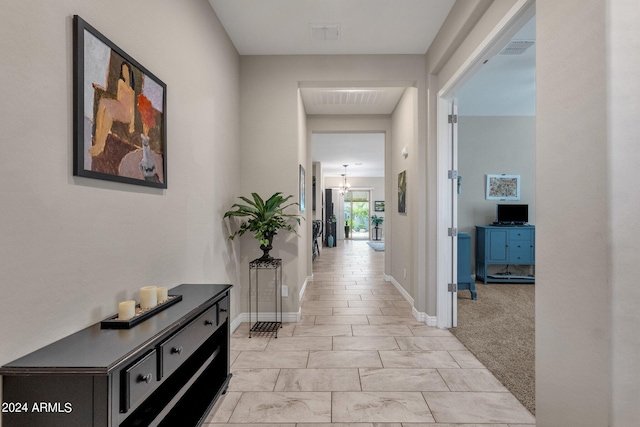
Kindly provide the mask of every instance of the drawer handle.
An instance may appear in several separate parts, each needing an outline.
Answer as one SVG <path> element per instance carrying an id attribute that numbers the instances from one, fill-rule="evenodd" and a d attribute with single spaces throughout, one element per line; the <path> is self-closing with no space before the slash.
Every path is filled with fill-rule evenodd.
<path id="1" fill-rule="evenodd" d="M 171 354 L 176 354 L 181 355 L 183 351 L 183 347 L 181 346 L 179 347 L 172 347 L 171 352 Z"/>
<path id="2" fill-rule="evenodd" d="M 212 320 L 210 320 L 208 319 L 204 321 L 205 325 L 210 326 L 214 324 Z"/>
<path id="3" fill-rule="evenodd" d="M 151 380 L 152 378 L 152 374 L 148 373 L 150 374 L 143 375 L 141 374 L 138 378 L 138 382 L 144 382 L 148 384 Z"/>
<path id="4" fill-rule="evenodd" d="M 227 309 L 226 308 L 222 308 L 221 307 L 220 312 L 227 312 Z"/>

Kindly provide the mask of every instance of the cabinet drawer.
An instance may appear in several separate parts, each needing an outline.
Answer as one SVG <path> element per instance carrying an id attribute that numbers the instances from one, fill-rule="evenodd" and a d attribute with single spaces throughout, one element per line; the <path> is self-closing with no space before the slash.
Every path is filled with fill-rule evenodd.
<path id="1" fill-rule="evenodd" d="M 509 252 L 512 253 L 516 251 L 529 251 L 532 249 L 532 245 L 530 241 L 522 240 L 514 240 L 509 242 Z"/>
<path id="2" fill-rule="evenodd" d="M 508 260 L 510 264 L 532 264 L 532 253 L 531 248 L 528 248 L 524 250 L 511 250 L 509 254 L 509 260 Z"/>
<path id="3" fill-rule="evenodd" d="M 217 303 L 218 311 L 217 325 L 219 326 L 225 322 L 228 318 L 229 314 L 229 298 L 225 298 L 223 299 Z"/>
<path id="4" fill-rule="evenodd" d="M 156 384 L 157 360 L 155 348 L 130 366 L 124 369 L 121 381 L 121 391 L 122 395 L 121 402 L 121 412 L 126 412 L 140 401 L 155 388 Z"/>
<path id="5" fill-rule="evenodd" d="M 167 340 L 160 344 L 160 356 L 159 377 L 164 378 L 172 373 L 217 329 L 217 324 L 218 306 L 215 304 Z"/>
<path id="6" fill-rule="evenodd" d="M 532 239 L 532 235 L 533 235 L 532 231 L 533 230 L 521 228 L 523 229 L 515 229 L 509 230 L 509 240 L 511 241 L 515 241 L 522 240 L 531 241 Z"/>

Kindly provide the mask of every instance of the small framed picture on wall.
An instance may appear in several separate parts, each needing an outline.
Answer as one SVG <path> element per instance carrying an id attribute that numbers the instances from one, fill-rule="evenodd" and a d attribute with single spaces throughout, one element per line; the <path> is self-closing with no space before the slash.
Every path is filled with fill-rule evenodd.
<path id="1" fill-rule="evenodd" d="M 492 174 L 494 175 L 488 174 L 486 182 L 486 200 L 520 200 L 520 175 Z"/>

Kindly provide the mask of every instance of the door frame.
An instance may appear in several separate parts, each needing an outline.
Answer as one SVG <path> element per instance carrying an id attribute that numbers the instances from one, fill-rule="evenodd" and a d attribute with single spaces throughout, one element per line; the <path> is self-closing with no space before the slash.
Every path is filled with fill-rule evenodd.
<path id="1" fill-rule="evenodd" d="M 369 220 L 369 224 L 368 239 L 353 239 L 353 230 L 350 230 L 350 237 L 347 239 L 344 233 L 344 228 L 342 228 L 342 235 L 344 240 L 367 240 L 371 240 L 371 232 L 370 219 L 372 208 L 372 194 L 373 188 L 366 187 L 357 187 L 349 189 L 349 192 L 366 192 L 368 195 Z M 345 208 L 346 202 L 344 196 L 341 199 L 341 206 L 342 224 L 344 225 L 345 219 Z M 352 215 L 353 213 L 353 209 L 351 209 Z M 353 205 L 350 207 L 353 208 Z M 352 201 L 348 203 L 352 203 Z"/>
<path id="2" fill-rule="evenodd" d="M 457 149 L 450 134 L 451 127 L 448 122 L 450 106 L 455 100 L 455 95 L 483 65 L 488 60 L 498 53 L 523 25 L 535 15 L 535 0 L 518 0 L 511 9 L 469 56 L 437 93 L 436 113 L 437 117 L 437 212 L 437 243 L 436 268 L 437 328 L 449 328 L 457 326 L 457 312 L 452 295 L 449 289 L 449 283 L 455 283 L 457 260 L 456 245 L 449 233 L 449 228 L 457 228 L 457 212 L 454 212 L 454 204 L 449 192 L 452 181 L 447 174 L 454 164 L 457 168 Z"/>

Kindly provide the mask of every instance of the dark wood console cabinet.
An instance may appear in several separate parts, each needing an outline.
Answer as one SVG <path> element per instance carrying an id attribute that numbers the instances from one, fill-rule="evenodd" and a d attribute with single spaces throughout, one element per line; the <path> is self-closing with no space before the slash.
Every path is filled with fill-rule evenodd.
<path id="1" fill-rule="evenodd" d="M 219 396 L 226 391 L 230 379 L 229 340 L 230 327 L 229 314 L 231 285 L 195 285 L 184 284 L 169 290 L 171 295 L 183 295 L 181 301 L 130 329 L 102 329 L 98 323 L 3 366 L 0 370 L 3 380 L 2 427 L 65 427 L 200 426 Z"/>

